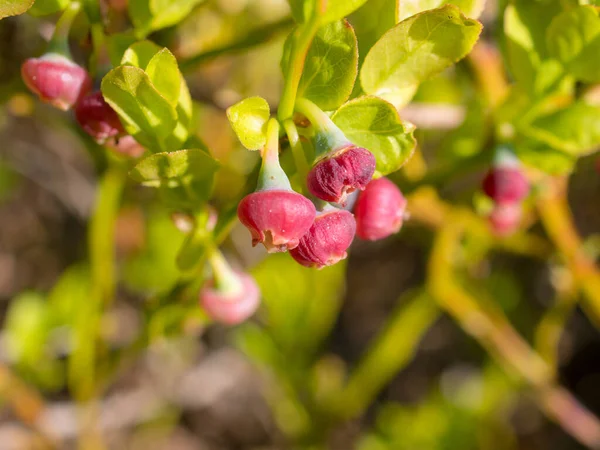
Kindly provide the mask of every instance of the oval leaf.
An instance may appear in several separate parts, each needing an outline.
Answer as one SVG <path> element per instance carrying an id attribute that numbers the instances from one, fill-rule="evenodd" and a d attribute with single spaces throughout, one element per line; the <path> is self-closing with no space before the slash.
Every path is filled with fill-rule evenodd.
<path id="1" fill-rule="evenodd" d="M 131 171 L 130 175 L 134 180 L 155 186 L 163 182 L 175 181 L 193 178 L 197 180 L 212 177 L 219 167 L 219 163 L 204 151 L 200 149 L 186 149 L 173 152 L 166 152 L 154 154 L 147 157 L 140 161 Z"/>
<path id="2" fill-rule="evenodd" d="M 250 150 L 259 150 L 266 144 L 266 125 L 270 115 L 270 109 L 266 100 L 258 96 L 245 99 L 227 109 L 227 116 L 236 134 L 244 147 Z"/>
<path id="3" fill-rule="evenodd" d="M 142 41 L 136 42 L 129 46 L 123 55 L 120 65 L 131 65 L 145 70 L 151 60 L 162 48 L 150 40 L 144 40 Z"/>
<path id="4" fill-rule="evenodd" d="M 399 169 L 409 158 L 414 150 L 416 142 L 413 136 L 414 127 L 410 124 L 402 122 L 395 107 L 391 104 L 377 97 L 365 96 L 353 100 L 343 105 L 338 110 L 332 117 L 333 122 L 340 127 L 349 140 L 369 150 L 375 155 L 377 162 L 376 169 L 379 175 L 386 175 Z"/>
<path id="5" fill-rule="evenodd" d="M 352 27 L 346 20 L 333 22 L 319 29 L 312 43 L 306 58 L 305 65 L 298 89 L 298 96 L 307 98 L 324 110 L 334 110 L 347 100 L 351 93 L 356 79 L 358 67 L 358 54 L 357 41 Z"/>
<path id="6" fill-rule="evenodd" d="M 400 21 L 424 11 L 440 7 L 446 4 L 451 4 L 457 6 L 465 16 L 472 18 L 478 18 L 481 14 L 485 5 L 485 0 L 456 0 L 449 2 L 445 0 L 403 0 L 398 2 L 399 16 L 399 21 Z"/>
<path id="7" fill-rule="evenodd" d="M 166 137 L 172 133 L 177 121 L 177 114 L 175 108 L 155 89 L 146 73 L 140 68 L 124 65 L 111 70 L 102 80 L 101 87 L 104 98 L 119 115 L 127 131 L 146 147 L 156 150 L 161 148 Z"/>
<path id="8" fill-rule="evenodd" d="M 600 80 L 600 31 L 600 18 L 596 9 L 591 6 L 582 6 L 568 10 L 557 16 L 552 22 L 547 31 L 547 44 L 550 55 L 562 62 L 572 75 L 581 80 L 589 82 L 596 82 Z"/>
<path id="9" fill-rule="evenodd" d="M 19 15 L 25 13 L 33 4 L 35 0 L 0 0 L 0 19 L 11 16 Z"/>
<path id="10" fill-rule="evenodd" d="M 173 106 L 177 105 L 180 93 L 182 79 L 178 66 L 176 58 L 167 48 L 164 48 L 157 52 L 148 63 L 145 70 L 154 86 Z"/>
<path id="11" fill-rule="evenodd" d="M 373 47 L 366 57 L 360 74 L 361 86 L 366 93 L 380 96 L 390 101 L 397 107 L 408 102 L 421 82 L 442 71 L 468 54 L 477 40 L 482 28 L 481 24 L 474 20 L 465 18 L 455 6 L 449 5 L 441 8 L 424 12 L 403 21 L 386 33 Z"/>

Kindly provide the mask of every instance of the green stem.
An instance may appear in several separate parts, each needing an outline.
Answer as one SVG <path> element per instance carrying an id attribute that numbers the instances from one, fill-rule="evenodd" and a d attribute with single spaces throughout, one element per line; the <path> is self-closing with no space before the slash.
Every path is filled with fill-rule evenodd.
<path id="1" fill-rule="evenodd" d="M 297 128 L 292 119 L 284 121 L 283 125 L 289 140 L 292 153 L 297 171 L 298 177 L 301 181 L 301 184 L 304 185 L 306 177 L 310 169 L 304 151 Z"/>
<path id="2" fill-rule="evenodd" d="M 301 98 L 296 101 L 295 109 L 304 115 L 309 119 L 314 130 L 315 156 L 317 159 L 330 152 L 341 148 L 351 143 L 339 128 L 335 124 L 326 113 L 321 110 L 317 105 L 306 99 Z"/>
<path id="3" fill-rule="evenodd" d="M 81 4 L 78 2 L 73 2 L 66 8 L 56 25 L 53 36 L 48 46 L 47 52 L 59 54 L 68 58 L 72 59 L 71 53 L 69 47 L 68 38 L 72 24 L 75 18 L 79 13 L 81 9 Z"/>
<path id="4" fill-rule="evenodd" d="M 97 386 L 96 374 L 97 340 L 102 317 L 102 313 L 113 300 L 115 288 L 115 225 L 126 178 L 125 168 L 112 161 L 99 184 L 95 209 L 91 219 L 88 237 L 88 243 L 90 262 L 90 275 L 91 281 L 90 298 L 82 306 L 75 330 L 75 347 L 69 361 L 69 380 L 75 395 L 79 400 L 87 400 L 92 396 Z"/>
<path id="5" fill-rule="evenodd" d="M 291 190 L 291 186 L 288 178 L 285 172 L 281 167 L 279 160 L 279 131 L 280 127 L 278 122 L 275 118 L 271 118 L 267 125 L 267 141 L 265 146 L 262 151 L 262 164 L 258 180 L 257 191 L 271 189 L 286 189 Z"/>
<path id="6" fill-rule="evenodd" d="M 103 27 L 101 23 L 96 23 L 91 26 L 91 35 L 93 46 L 93 50 L 91 58 L 90 56 L 89 68 L 90 76 L 95 77 L 98 73 L 99 62 L 102 54 L 105 50 L 104 47 L 104 43 L 105 37 Z"/>
<path id="7" fill-rule="evenodd" d="M 238 275 L 233 270 L 219 249 L 214 246 L 210 251 L 208 258 L 209 263 L 213 271 L 213 276 L 215 281 L 214 286 L 220 291 L 224 293 L 238 293 L 243 287 Z"/>
<path id="8" fill-rule="evenodd" d="M 399 305 L 382 332 L 367 350 L 351 375 L 345 387 L 340 393 L 341 402 L 334 402 L 335 408 L 335 414 L 346 419 L 358 416 L 366 410 L 373 400 L 398 372 L 404 368 L 412 359 L 415 354 L 422 337 L 440 315 L 440 310 L 426 292 L 420 292 L 407 302 L 399 300 Z"/>
<path id="9" fill-rule="evenodd" d="M 318 29 L 319 23 L 317 15 L 313 15 L 313 17 L 299 27 L 292 38 L 292 44 L 288 64 L 285 71 L 285 82 L 278 110 L 278 117 L 281 122 L 292 117 L 296 100 L 299 85 L 308 51 Z"/>

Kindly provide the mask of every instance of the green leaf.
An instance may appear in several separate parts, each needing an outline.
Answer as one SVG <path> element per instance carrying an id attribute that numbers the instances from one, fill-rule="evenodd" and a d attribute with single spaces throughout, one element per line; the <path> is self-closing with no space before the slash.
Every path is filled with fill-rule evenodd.
<path id="1" fill-rule="evenodd" d="M 122 65 L 131 65 L 145 70 L 151 60 L 162 48 L 150 40 L 143 40 L 132 44 L 125 52 L 120 63 Z"/>
<path id="2" fill-rule="evenodd" d="M 391 104 L 377 97 L 371 96 L 365 96 L 353 100 L 341 106 L 332 117 L 335 124 L 339 126 L 350 141 L 367 149 L 375 155 L 377 163 L 376 170 L 379 175 L 386 175 L 399 169 L 409 158 L 414 150 L 416 142 L 413 136 L 413 126 L 401 120 L 395 107 Z"/>
<path id="3" fill-rule="evenodd" d="M 465 18 L 455 6 L 448 5 L 441 8 L 421 13 L 404 20 L 389 31 L 375 44 L 366 57 L 360 73 L 361 86 L 366 93 L 380 96 L 390 101 L 397 107 L 406 104 L 414 94 L 419 83 L 435 75 L 467 55 L 471 50 L 478 38 L 482 28 L 481 24 L 475 20 Z"/>
<path id="4" fill-rule="evenodd" d="M 270 109 L 266 100 L 258 96 L 245 99 L 227 109 L 226 113 L 233 129 L 244 147 L 250 150 L 259 150 L 266 144 L 266 125 L 270 116 Z"/>
<path id="5" fill-rule="evenodd" d="M 358 66 L 358 56 L 357 41 L 352 27 L 346 20 L 333 22 L 319 29 L 312 43 L 307 55 L 305 65 L 298 89 L 298 96 L 306 98 L 318 105 L 322 110 L 334 110 L 348 99 L 352 91 L 357 74 Z"/>
<path id="6" fill-rule="evenodd" d="M 150 155 L 139 162 L 131 171 L 130 175 L 134 180 L 150 185 L 155 186 L 163 182 L 176 181 L 187 178 L 191 178 L 202 179 L 212 177 L 219 167 L 218 162 L 201 149 L 188 149 L 172 152 L 167 152 Z"/>
<path id="7" fill-rule="evenodd" d="M 251 271 L 261 290 L 266 317 L 266 325 L 269 332 L 281 348 L 290 350 L 299 347 L 306 349 L 315 349 L 328 334 L 335 321 L 339 307 L 344 286 L 345 262 L 317 271 L 298 265 L 288 254 L 278 254 L 268 257 Z"/>
<path id="8" fill-rule="evenodd" d="M 591 6 L 581 6 L 564 12 L 554 19 L 547 31 L 547 44 L 550 55 L 563 63 L 570 73 L 580 80 L 588 82 L 595 82 L 600 81 L 600 43 L 600 20 L 597 9 Z"/>
<path id="9" fill-rule="evenodd" d="M 29 10 L 29 14 L 36 16 L 42 16 L 52 14 L 63 10 L 70 4 L 70 0 L 37 0 Z"/>
<path id="10" fill-rule="evenodd" d="M 178 118 L 177 122 L 172 134 L 167 139 L 165 143 L 167 148 L 178 149 L 190 138 L 189 132 L 193 111 L 193 106 L 190 93 L 184 78 L 180 75 L 180 87 L 176 110 Z"/>
<path id="11" fill-rule="evenodd" d="M 515 0 L 505 9 L 504 22 L 504 32 L 506 36 L 506 50 L 509 69 L 516 80 L 524 85 L 525 89 L 531 90 L 542 61 L 549 56 L 546 43 L 546 32 L 553 18 L 562 11 L 559 1 L 543 2 L 528 0 Z"/>
<path id="12" fill-rule="evenodd" d="M 288 0 L 292 11 L 292 15 L 297 22 L 302 23 L 307 21 L 312 15 L 316 8 L 320 8 L 321 1 L 325 6 L 325 12 L 319 13 L 319 20 L 322 25 L 342 19 L 347 16 L 367 2 L 367 0 L 294 0 Z"/>
<path id="13" fill-rule="evenodd" d="M 451 4 L 457 6 L 465 16 L 477 19 L 481 14 L 485 5 L 485 0 L 456 0 L 449 2 L 445 0 L 399 0 L 399 22 L 409 17 L 424 11 L 438 8 L 446 4 Z"/>
<path id="14" fill-rule="evenodd" d="M 19 15 L 24 13 L 29 10 L 33 4 L 35 0 L 0 0 L 0 19 L 11 16 Z M 37 0 L 42 1 L 44 0 Z"/>
<path id="15" fill-rule="evenodd" d="M 157 52 L 148 63 L 145 70 L 151 81 L 155 87 L 173 106 L 177 105 L 180 93 L 182 78 L 178 66 L 176 58 L 167 48 L 164 48 Z"/>
<path id="16" fill-rule="evenodd" d="M 358 10 L 354 12 L 350 18 L 352 24 L 358 41 L 359 61 L 361 62 L 370 49 L 381 37 L 386 32 L 398 23 L 398 4 L 399 0 L 370 0 Z"/>
<path id="17" fill-rule="evenodd" d="M 575 156 L 581 156 L 597 150 L 600 145 L 600 108 L 582 101 L 577 101 L 567 108 L 561 109 L 549 115 L 536 119 L 526 131 L 528 135 L 537 139 L 552 147 Z"/>
<path id="18" fill-rule="evenodd" d="M 48 309 L 46 306 L 45 298 L 40 294 L 35 292 L 24 292 L 12 300 L 9 307 L 5 323 L 6 341 L 7 349 L 11 357 L 20 362 L 33 362 L 42 357 L 44 352 L 45 342 L 49 330 L 47 316 L 48 318 Z"/>
<path id="19" fill-rule="evenodd" d="M 522 163 L 542 171 L 551 175 L 565 175 L 573 171 L 578 158 L 562 151 L 551 147 L 545 143 L 531 139 L 525 139 L 520 142 L 517 142 L 515 146 L 515 153 Z"/>
<path id="20" fill-rule="evenodd" d="M 151 32 L 177 24 L 186 18 L 196 6 L 205 0 L 129 0 L 129 14 L 139 36 L 146 36 Z"/>
<path id="21" fill-rule="evenodd" d="M 120 66 L 110 71 L 102 80 L 101 87 L 104 98 L 119 115 L 127 131 L 141 144 L 152 149 L 160 149 L 164 146 L 163 142 L 168 135 L 172 133 L 177 121 L 177 114 L 175 109 L 156 89 L 152 84 L 148 76 L 142 69 L 131 66 Z"/>
<path id="22" fill-rule="evenodd" d="M 169 202 L 187 208 L 195 208 L 202 202 L 208 199 L 212 190 L 215 174 L 219 167 L 218 162 L 201 149 L 188 149 L 167 153 L 160 153 L 148 156 L 138 163 L 129 174 L 133 179 L 147 186 L 158 187 Z"/>

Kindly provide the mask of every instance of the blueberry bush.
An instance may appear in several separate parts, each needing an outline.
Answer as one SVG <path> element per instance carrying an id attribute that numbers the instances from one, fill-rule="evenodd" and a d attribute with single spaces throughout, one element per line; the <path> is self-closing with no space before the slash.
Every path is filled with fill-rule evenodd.
<path id="1" fill-rule="evenodd" d="M 600 146 L 600 2 L 591 0 L 0 0 L 0 98 L 4 148 L 0 153 L 0 226 L 8 231 L 0 240 L 0 296 L 3 300 L 0 357 L 0 393 L 5 409 L 0 427 L 0 448 L 174 448 L 499 449 L 600 449 L 600 267 L 600 160 L 596 154 Z M 52 251 L 27 255 L 42 236 L 48 236 Z M 63 227 L 53 233 L 49 224 L 59 215 Z"/>

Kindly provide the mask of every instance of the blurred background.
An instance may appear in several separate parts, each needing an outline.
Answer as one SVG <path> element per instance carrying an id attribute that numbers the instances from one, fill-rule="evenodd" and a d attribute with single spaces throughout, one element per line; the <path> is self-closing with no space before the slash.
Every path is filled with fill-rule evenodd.
<path id="1" fill-rule="evenodd" d="M 176 450 L 326 448 L 334 449 L 571 450 L 596 447 L 598 420 L 580 412 L 580 405 L 600 416 L 600 333 L 578 304 L 577 280 L 550 243 L 544 227 L 536 220 L 534 199 L 526 212 L 527 231 L 498 246 L 486 230 L 463 237 L 459 257 L 463 265 L 459 275 L 471 295 L 503 316 L 524 341 L 478 332 L 477 325 L 441 309 L 424 288 L 431 271 L 435 230 L 451 217 L 447 209 L 468 211 L 475 230 L 487 229 L 474 204 L 486 166 L 461 165 L 462 158 L 485 151 L 490 140 L 478 76 L 503 62 L 498 52 L 503 5 L 489 0 L 480 19 L 485 25 L 482 46 L 470 58 L 422 85 L 413 102 L 400 115 L 417 125 L 418 153 L 404 169 L 391 177 L 409 196 L 413 216 L 399 234 L 377 243 L 355 242 L 346 261 L 318 272 L 299 267 L 287 255 L 267 256 L 261 248 L 251 249 L 247 231 L 237 223 L 222 248 L 236 266 L 247 268 L 256 278 L 263 293 L 263 306 L 253 321 L 233 329 L 210 323 L 198 306 L 197 294 L 203 278 L 183 279 L 174 262 L 185 235 L 174 226 L 170 211 L 154 191 L 129 181 L 124 188 L 114 235 L 118 270 L 115 300 L 101 312 L 91 303 L 87 239 L 98 180 L 110 157 L 78 129 L 70 113 L 61 113 L 37 101 L 22 84 L 19 70 L 24 59 L 43 53 L 57 16 L 18 16 L 0 22 L 0 450 L 48 448 Z M 261 95 L 275 108 L 283 85 L 279 65 L 283 42 L 292 25 L 286 0 L 206 0 L 178 25 L 155 32 L 150 39 L 173 50 L 192 92 L 197 133 L 223 165 L 216 180 L 214 206 L 220 210 L 239 199 L 257 162 L 257 155 L 243 149 L 229 127 L 224 109 L 248 95 Z M 592 266 L 600 251 L 600 176 L 596 154 L 581 158 L 566 181 L 572 219 Z M 509 359 L 524 342 L 536 350 L 552 370 L 552 379 L 567 391 L 549 392 L 535 378 L 537 359 Z M 127 25 L 126 0 L 105 0 L 115 32 Z M 73 36 L 83 54 L 90 44 L 83 25 Z M 367 37 L 369 26 L 355 17 L 348 20 Z M 590 437 L 586 447 L 572 435 Z M 292 157 L 283 151 L 283 165 Z"/>

